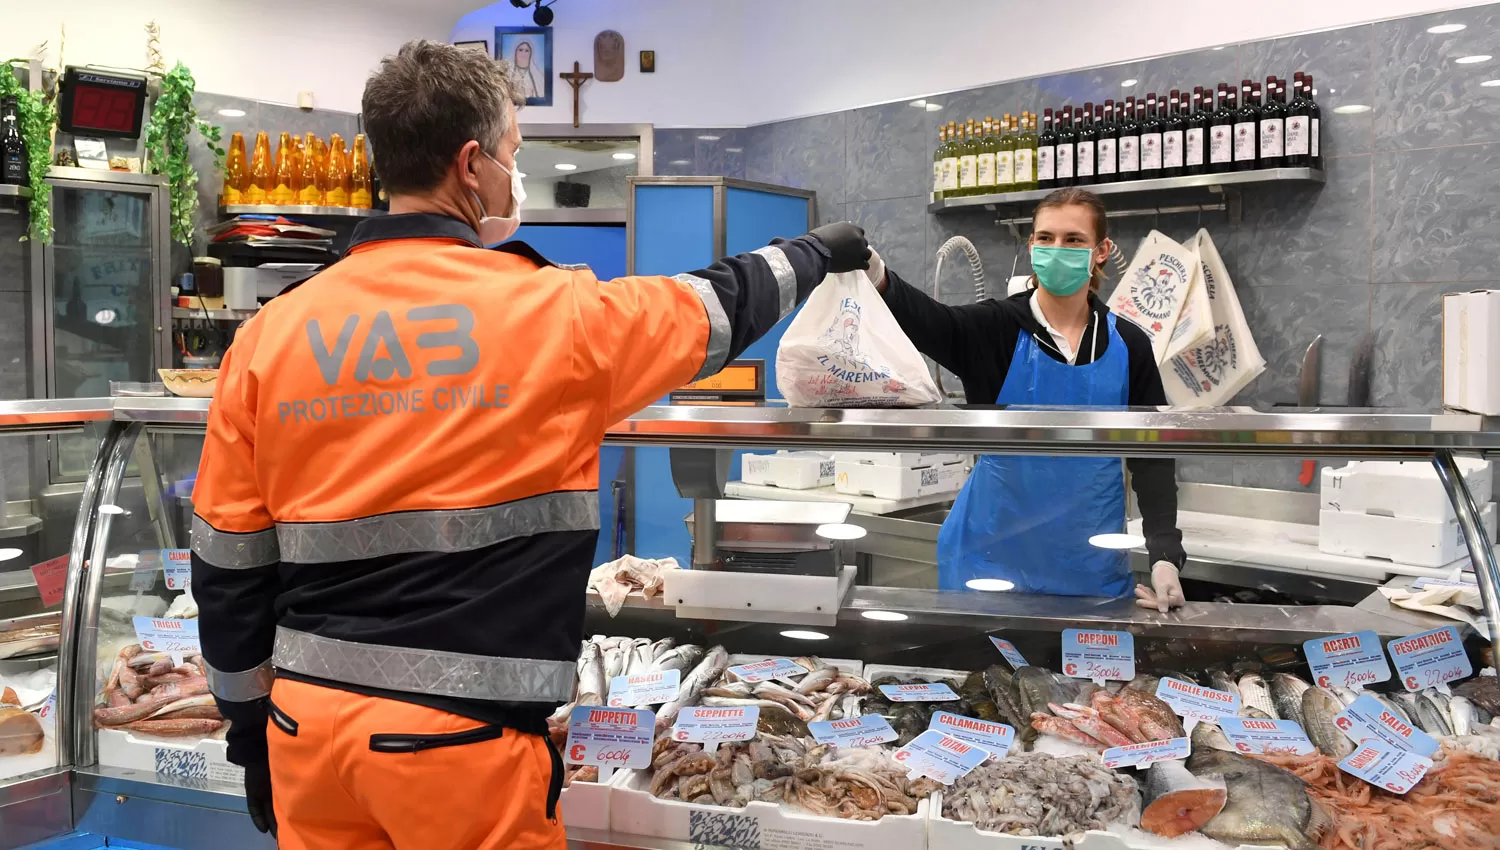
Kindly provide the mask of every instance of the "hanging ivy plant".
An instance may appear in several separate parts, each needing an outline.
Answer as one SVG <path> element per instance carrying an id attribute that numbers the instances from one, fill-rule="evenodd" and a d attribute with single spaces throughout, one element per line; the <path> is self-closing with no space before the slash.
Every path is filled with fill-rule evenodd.
<path id="1" fill-rule="evenodd" d="M 50 192 L 45 191 L 51 153 L 52 130 L 57 118 L 55 106 L 42 91 L 32 91 L 22 86 L 13 65 L 22 60 L 10 60 L 0 64 L 0 101 L 11 96 L 17 99 L 19 131 L 27 147 L 29 185 L 33 191 L 29 203 L 29 233 L 43 243 L 50 241 L 52 232 L 50 214 Z"/>
<path id="2" fill-rule="evenodd" d="M 173 240 L 191 247 L 195 227 L 194 218 L 199 204 L 196 187 L 200 176 L 190 162 L 188 137 L 193 129 L 197 129 L 214 155 L 216 169 L 222 167 L 225 151 L 219 143 L 222 137 L 222 128 L 200 120 L 192 99 L 195 89 L 195 80 L 187 67 L 179 61 L 174 68 L 161 79 L 161 93 L 153 107 L 145 129 L 145 147 L 148 173 L 166 175 L 168 179 L 170 203 L 170 227 Z"/>

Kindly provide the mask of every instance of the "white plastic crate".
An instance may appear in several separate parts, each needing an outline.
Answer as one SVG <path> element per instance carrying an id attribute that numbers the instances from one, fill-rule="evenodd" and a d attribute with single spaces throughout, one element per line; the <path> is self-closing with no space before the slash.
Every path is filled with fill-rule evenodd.
<path id="1" fill-rule="evenodd" d="M 968 465 L 963 459 L 943 464 L 914 468 L 842 461 L 835 461 L 836 480 L 834 485 L 836 492 L 848 495 L 858 495 L 895 500 L 911 499 L 940 493 L 955 492 L 961 489 L 968 475 Z"/>
<path id="2" fill-rule="evenodd" d="M 831 453 L 835 461 L 913 468 L 930 466 L 969 460 L 970 456 L 959 453 L 886 452 L 851 452 L 846 451 Z"/>
<path id="3" fill-rule="evenodd" d="M 244 769 L 227 761 L 227 743 L 216 739 L 165 738 L 116 729 L 98 729 L 98 760 L 100 765 L 145 771 L 164 778 L 225 783 L 242 789 L 244 780 Z"/>
<path id="4" fill-rule="evenodd" d="M 794 452 L 780 451 L 773 454 L 746 454 L 741 457 L 741 480 L 748 484 L 778 487 L 786 489 L 803 490 L 833 485 L 835 476 L 834 461 L 829 455 L 815 452 Z"/>
<path id="5" fill-rule="evenodd" d="M 1386 559 L 1396 563 L 1427 567 L 1442 567 L 1468 557 L 1468 551 L 1457 519 L 1438 521 L 1326 510 L 1319 513 L 1319 550 L 1326 553 L 1347 556 Z M 1489 541 L 1493 544 L 1496 538 L 1495 505 L 1491 503 L 1485 505 L 1481 513 Z"/>
<path id="6" fill-rule="evenodd" d="M 1395 517 L 1436 521 L 1450 521 L 1456 518 L 1451 503 L 1432 464 L 1424 461 L 1360 461 L 1338 468 L 1324 468 L 1321 473 L 1320 510 L 1350 513 L 1364 513 Z M 1471 458 L 1457 458 L 1457 464 L 1476 503 L 1483 505 L 1493 500 L 1493 470 L 1490 462 Z"/>
<path id="7" fill-rule="evenodd" d="M 601 830 L 608 830 L 610 826 L 610 810 L 612 783 L 601 784 L 594 782 L 575 781 L 562 790 L 559 802 L 559 810 L 565 827 Z"/>

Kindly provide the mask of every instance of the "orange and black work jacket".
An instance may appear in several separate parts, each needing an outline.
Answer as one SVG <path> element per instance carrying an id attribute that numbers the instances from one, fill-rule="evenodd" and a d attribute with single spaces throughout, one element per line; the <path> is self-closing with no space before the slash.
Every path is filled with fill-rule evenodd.
<path id="1" fill-rule="evenodd" d="M 714 374 L 795 307 L 825 275 L 829 254 L 815 238 L 803 237 L 730 258 L 690 274 L 599 281 L 586 267 L 557 267 L 519 242 L 486 251 L 470 226 L 443 215 L 383 216 L 358 225 L 345 258 L 273 300 L 241 328 L 221 367 L 196 486 L 192 538 L 192 579 L 211 691 L 231 725 L 228 758 L 241 765 L 265 761 L 266 698 L 274 675 L 424 705 L 525 732 L 545 733 L 545 717 L 571 697 L 584 618 L 586 585 L 598 532 L 598 453 L 607 427 L 693 379 Z"/>

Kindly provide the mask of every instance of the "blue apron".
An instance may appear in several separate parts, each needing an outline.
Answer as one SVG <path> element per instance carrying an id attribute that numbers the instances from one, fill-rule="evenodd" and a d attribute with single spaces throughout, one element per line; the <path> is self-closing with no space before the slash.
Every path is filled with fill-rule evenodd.
<path id="1" fill-rule="evenodd" d="M 940 589 L 961 591 L 972 578 L 1006 579 L 1014 583 L 1016 592 L 1081 596 L 1125 596 L 1134 585 L 1125 552 L 1095 547 L 1088 542 L 1092 535 L 1124 531 L 1125 503 L 1122 463 L 1118 458 L 998 456 L 981 456 L 939 533 L 937 548 Z M 1109 314 L 1107 348 L 1099 361 L 1076 366 L 1056 361 L 1041 350 L 1030 334 L 1023 334 L 1018 341 L 996 405 L 1125 406 L 1128 401 L 1128 354 L 1116 327 L 1116 316 Z"/>

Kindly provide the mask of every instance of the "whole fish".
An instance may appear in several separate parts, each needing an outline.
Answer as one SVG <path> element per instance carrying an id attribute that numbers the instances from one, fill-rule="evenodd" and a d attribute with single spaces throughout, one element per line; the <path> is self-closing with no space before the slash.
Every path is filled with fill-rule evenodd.
<path id="1" fill-rule="evenodd" d="M 160 709 L 186 696 L 193 696 L 197 694 L 162 693 L 147 695 L 142 701 L 129 704 L 125 706 L 97 708 L 93 713 L 97 725 L 113 727 L 145 719 Z M 173 686 L 164 686 L 161 690 L 167 691 Z"/>
<path id="2" fill-rule="evenodd" d="M 1406 707 L 1390 696 L 1366 689 L 1362 689 L 1356 693 L 1361 696 L 1368 695 L 1373 697 L 1386 709 L 1409 725 L 1414 725 L 1412 718 Z"/>
<path id="3" fill-rule="evenodd" d="M 1183 671 L 1177 670 L 1162 670 L 1160 676 L 1165 677 L 1175 678 L 1182 681 L 1201 686 L 1202 683 L 1199 678 Z"/>
<path id="4" fill-rule="evenodd" d="M 1325 755 L 1338 759 L 1350 755 L 1356 748 L 1355 743 L 1339 729 L 1335 722 L 1335 716 L 1343 710 L 1344 704 L 1334 693 L 1324 688 L 1314 686 L 1304 690 L 1300 709 L 1303 717 L 1303 727 L 1310 741 Z"/>
<path id="5" fill-rule="evenodd" d="M 1346 687 L 1335 686 L 1330 689 L 1332 692 L 1345 707 L 1351 704 L 1359 697 L 1358 693 Z"/>
<path id="6" fill-rule="evenodd" d="M 1124 690 L 1134 690 L 1146 692 L 1154 695 L 1157 689 L 1160 679 L 1156 676 L 1142 673 L 1138 675 L 1124 686 Z"/>
<path id="7" fill-rule="evenodd" d="M 1307 682 L 1294 675 L 1287 673 L 1274 673 L 1268 684 L 1277 715 L 1282 719 L 1292 720 L 1304 726 L 1301 710 L 1303 694 L 1310 686 Z"/>
<path id="8" fill-rule="evenodd" d="M 155 720 L 139 720 L 112 727 L 163 737 L 202 737 L 217 731 L 223 724 L 223 720 L 201 718 L 191 719 L 172 718 Z"/>
<path id="9" fill-rule="evenodd" d="M 1249 672 L 1240 677 L 1237 684 L 1242 706 L 1241 716 L 1250 716 L 1245 710 L 1253 708 L 1263 713 L 1266 717 L 1276 719 L 1276 712 L 1269 688 L 1261 674 L 1257 672 Z"/>
<path id="10" fill-rule="evenodd" d="M 1012 686 L 1012 673 L 1001 665 L 996 664 L 986 668 L 983 674 L 984 684 L 999 712 L 1003 721 L 1017 729 L 1023 728 L 1020 715 L 1014 701 L 1014 692 Z"/>
<path id="11" fill-rule="evenodd" d="M 1125 705 L 1120 699 L 1104 690 L 1100 690 L 1091 695 L 1090 704 L 1106 722 L 1123 733 L 1133 742 L 1144 742 L 1149 740 L 1140 728 L 1140 719 L 1134 710 Z"/>
<path id="12" fill-rule="evenodd" d="M 1193 749 L 1208 748 L 1229 751 L 1233 751 L 1234 747 L 1218 725 L 1200 720 L 1191 733 L 1191 745 Z"/>
<path id="13" fill-rule="evenodd" d="M 1425 691 L 1416 695 L 1417 716 L 1418 726 L 1431 735 L 1452 735 L 1453 731 L 1449 722 L 1444 716 L 1445 712 L 1440 701 L 1434 696 L 1435 692 L 1431 691 Z"/>
<path id="14" fill-rule="evenodd" d="M 1453 734 L 1461 736 L 1470 734 L 1474 726 L 1478 725 L 1475 707 L 1466 697 L 1454 695 L 1449 702 L 1449 712 L 1452 722 Z"/>
<path id="15" fill-rule="evenodd" d="M 604 676 L 606 684 L 620 675 L 624 675 L 630 659 L 630 650 L 634 644 L 627 643 L 623 646 L 617 643 L 610 643 L 601 647 L 604 662 L 603 666 Z"/>
<path id="16" fill-rule="evenodd" d="M 1148 741 L 1183 737 L 1185 732 L 1181 721 L 1168 704 L 1151 694 L 1127 688 L 1118 697 L 1121 703 L 1138 717 L 1140 730 Z"/>
<path id="17" fill-rule="evenodd" d="M 649 672 L 673 670 L 688 671 L 702 659 L 704 651 L 700 646 L 692 644 L 686 644 L 668 650 L 654 660 Z"/>
<path id="18" fill-rule="evenodd" d="M 796 685 L 795 692 L 804 695 L 813 693 L 824 688 L 839 678 L 839 672 L 837 668 L 830 666 L 825 666 L 809 673 Z"/>
<path id="19" fill-rule="evenodd" d="M 1175 837 L 1199 830 L 1223 810 L 1228 798 L 1225 780 L 1219 777 L 1201 777 L 1193 775 L 1180 761 L 1158 761 L 1148 768 L 1143 790 L 1140 826 L 1145 831 L 1168 837 Z M 1200 724 L 1199 729 L 1210 724 Z"/>
<path id="20" fill-rule="evenodd" d="M 629 656 L 625 675 L 634 675 L 649 672 L 654 660 L 652 652 L 653 641 L 644 638 L 635 640 L 629 651 Z"/>
<path id="21" fill-rule="evenodd" d="M 214 697 L 209 694 L 203 694 L 178 699 L 164 706 L 150 715 L 145 719 L 152 719 L 169 714 L 181 716 L 180 712 L 194 708 L 207 707 L 213 709 L 217 716 L 217 709 Z"/>
<path id="22" fill-rule="evenodd" d="M 713 646 L 693 670 L 681 679 L 677 698 L 663 705 L 657 713 L 656 727 L 658 732 L 670 728 L 682 707 L 697 705 L 703 690 L 711 685 L 723 675 L 728 665 L 728 652 L 721 646 Z"/>
<path id="23" fill-rule="evenodd" d="M 1238 693 L 1236 681 L 1228 672 L 1220 668 L 1215 668 L 1208 671 L 1207 677 L 1209 686 L 1217 690 L 1233 693 Z"/>
<path id="24" fill-rule="evenodd" d="M 1026 716 L 1036 713 L 1047 713 L 1046 705 L 1050 702 L 1065 701 L 1055 679 L 1050 672 L 1035 666 L 1022 667 L 1014 675 L 1012 681 L 1016 691 L 1015 707 Z"/>
<path id="25" fill-rule="evenodd" d="M 1405 717 L 1410 724 L 1426 731 L 1421 722 L 1418 702 L 1415 695 L 1404 691 L 1394 692 L 1390 697 L 1398 706 Z"/>
<path id="26" fill-rule="evenodd" d="M 607 696 L 609 681 L 606 677 L 602 647 L 597 643 L 591 643 L 584 648 L 579 670 L 579 679 L 576 706 L 588 706 L 603 705 Z"/>
<path id="27" fill-rule="evenodd" d="M 1106 722 L 1099 712 L 1090 707 L 1070 703 L 1068 704 L 1052 704 L 1048 706 L 1054 715 L 1072 722 L 1076 728 L 1108 747 L 1127 746 L 1135 741 Z"/>
<path id="28" fill-rule="evenodd" d="M 1500 679 L 1492 675 L 1478 675 L 1451 688 L 1455 694 L 1466 698 L 1477 707 L 1482 709 L 1492 715 L 1500 715 Z"/>
<path id="29" fill-rule="evenodd" d="M 1313 818 L 1313 803 L 1302 780 L 1291 773 L 1276 766 L 1224 750 L 1205 748 L 1194 750 L 1185 763 L 1191 775 L 1204 779 L 1221 779 L 1225 784 L 1228 798 L 1222 810 L 1199 829 L 1202 834 L 1233 846 L 1241 844 L 1280 844 L 1289 850 L 1318 850 L 1317 836 L 1309 833 L 1317 830 L 1319 821 Z"/>
<path id="30" fill-rule="evenodd" d="M 652 645 L 651 654 L 653 662 L 661 657 L 677 645 L 674 638 L 668 637 L 655 641 Z"/>
<path id="31" fill-rule="evenodd" d="M 1028 727 L 1038 733 L 1051 735 L 1099 750 L 1105 748 L 1102 744 L 1091 736 L 1078 729 L 1071 721 L 1041 712 L 1036 712 L 1030 716 Z"/>

